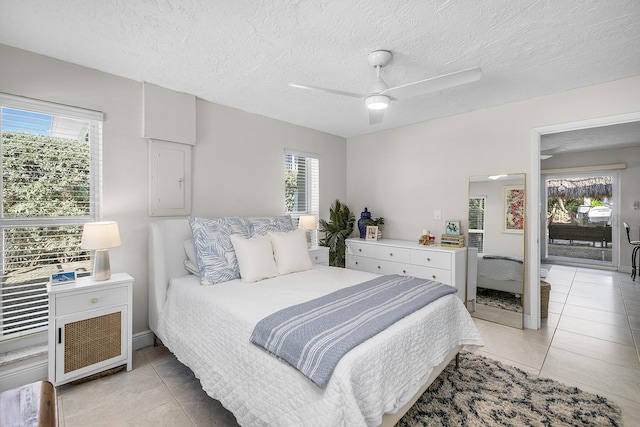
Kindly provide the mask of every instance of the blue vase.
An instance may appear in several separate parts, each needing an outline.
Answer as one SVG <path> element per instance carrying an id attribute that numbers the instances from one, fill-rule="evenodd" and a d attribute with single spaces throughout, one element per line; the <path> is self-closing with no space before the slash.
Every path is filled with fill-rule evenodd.
<path id="1" fill-rule="evenodd" d="M 361 212 L 361 216 L 359 220 L 358 221 L 358 227 L 361 240 L 362 239 L 364 239 L 366 234 L 366 227 L 365 220 L 370 219 L 372 214 L 368 211 L 367 207 L 365 207 L 363 212 Z"/>

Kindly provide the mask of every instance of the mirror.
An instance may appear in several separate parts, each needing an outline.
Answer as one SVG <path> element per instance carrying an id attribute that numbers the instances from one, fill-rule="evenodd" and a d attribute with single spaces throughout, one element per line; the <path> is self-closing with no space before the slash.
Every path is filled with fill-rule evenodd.
<path id="1" fill-rule="evenodd" d="M 467 232 L 468 252 L 467 304 L 472 316 L 478 318 L 522 329 L 524 324 L 524 272 L 525 268 L 524 249 L 526 195 L 525 173 L 484 176 L 473 176 L 469 178 L 469 211 Z"/>

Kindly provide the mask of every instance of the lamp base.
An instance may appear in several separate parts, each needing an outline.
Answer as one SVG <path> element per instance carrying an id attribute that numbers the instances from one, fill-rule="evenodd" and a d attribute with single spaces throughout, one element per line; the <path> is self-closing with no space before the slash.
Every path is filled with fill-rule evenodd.
<path id="1" fill-rule="evenodd" d="M 99 281 L 108 280 L 111 276 L 110 266 L 109 255 L 108 249 L 100 249 L 95 251 L 94 263 L 93 278 L 95 281 Z"/>

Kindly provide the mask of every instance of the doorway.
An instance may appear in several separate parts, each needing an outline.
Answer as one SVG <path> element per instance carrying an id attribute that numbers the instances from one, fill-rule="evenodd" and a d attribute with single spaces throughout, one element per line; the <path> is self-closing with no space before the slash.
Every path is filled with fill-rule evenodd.
<path id="1" fill-rule="evenodd" d="M 616 231 L 617 204 L 618 173 L 614 171 L 594 172 L 558 174 L 543 174 L 543 180 L 546 191 L 546 238 L 541 252 L 541 259 L 543 263 L 555 264 L 596 266 L 600 268 L 613 268 L 617 259 L 617 247 L 613 241 Z"/>
<path id="2" fill-rule="evenodd" d="M 545 184 L 542 176 L 541 159 L 549 156 L 542 157 L 543 153 L 542 138 L 559 133 L 586 130 L 595 130 L 602 129 L 604 133 L 607 127 L 611 126 L 640 125 L 640 112 L 630 113 L 547 126 L 532 129 L 530 146 L 531 160 L 530 170 L 532 180 L 528 180 L 530 189 L 532 207 L 530 211 L 532 220 L 528 222 L 530 226 L 527 234 L 527 248 L 530 255 L 527 274 L 528 282 L 532 284 L 527 290 L 526 295 L 528 303 L 525 310 L 529 310 L 529 314 L 525 314 L 525 327 L 535 329 L 540 328 L 540 267 L 545 244 L 540 244 L 546 241 L 546 199 Z M 603 147 L 611 143 L 601 138 L 594 140 L 594 144 Z M 620 257 L 626 257 L 629 251 L 625 248 Z M 616 238 L 614 234 L 612 244 L 616 246 Z M 613 217 L 614 225 L 619 218 Z M 567 142 L 567 146 L 573 145 Z M 623 214 L 629 210 L 617 214 Z M 614 264 L 614 268 L 620 268 Z M 619 211 L 621 207 L 618 203 Z"/>

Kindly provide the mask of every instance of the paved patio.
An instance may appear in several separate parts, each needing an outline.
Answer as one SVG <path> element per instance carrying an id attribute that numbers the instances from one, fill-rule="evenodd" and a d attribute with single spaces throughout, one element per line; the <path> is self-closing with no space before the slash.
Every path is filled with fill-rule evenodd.
<path id="1" fill-rule="evenodd" d="M 611 242 L 605 247 L 595 246 L 590 242 L 555 240 L 553 244 L 548 244 L 548 255 L 553 256 L 567 258 L 576 258 L 584 260 L 589 260 L 605 262 L 610 262 L 612 259 L 612 253 Z"/>

